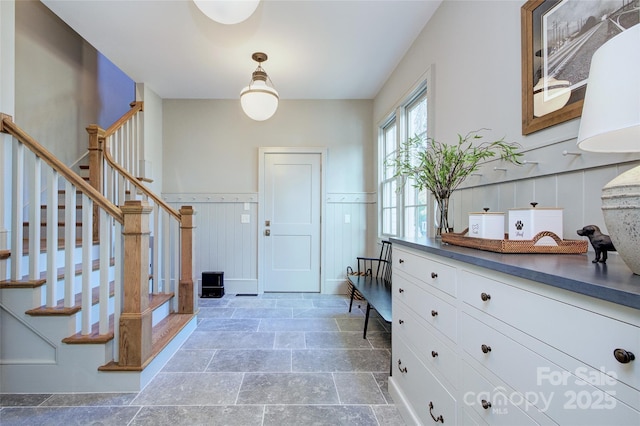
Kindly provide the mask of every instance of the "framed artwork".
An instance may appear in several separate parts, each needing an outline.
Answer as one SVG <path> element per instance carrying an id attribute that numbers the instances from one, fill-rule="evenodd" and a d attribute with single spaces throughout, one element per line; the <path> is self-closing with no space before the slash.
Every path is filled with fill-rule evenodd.
<path id="1" fill-rule="evenodd" d="M 529 0 L 521 7 L 522 79 L 522 133 L 526 135 L 575 118 L 581 115 L 591 61 L 594 52 L 610 38 L 632 26 L 638 24 L 640 17 L 635 0 Z"/>

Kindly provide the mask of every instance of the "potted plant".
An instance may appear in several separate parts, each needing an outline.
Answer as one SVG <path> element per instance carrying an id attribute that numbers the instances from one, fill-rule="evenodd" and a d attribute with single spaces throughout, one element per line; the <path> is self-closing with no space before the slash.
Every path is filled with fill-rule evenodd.
<path id="1" fill-rule="evenodd" d="M 437 237 L 450 230 L 449 223 L 449 200 L 452 193 L 470 174 L 477 170 L 480 162 L 498 155 L 500 159 L 516 164 L 522 164 L 520 158 L 523 154 L 517 151 L 520 147 L 518 143 L 505 142 L 504 138 L 493 141 L 480 141 L 483 137 L 480 133 L 483 129 L 470 132 L 463 137 L 458 133 L 458 142 L 454 144 L 446 144 L 433 139 L 416 136 L 410 138 L 402 144 L 396 157 L 385 164 L 394 167 L 395 173 L 394 177 L 400 177 L 402 181 L 398 188 L 401 190 L 410 178 L 412 186 L 421 191 L 427 189 L 433 193 L 437 203 L 439 219 L 436 233 Z"/>

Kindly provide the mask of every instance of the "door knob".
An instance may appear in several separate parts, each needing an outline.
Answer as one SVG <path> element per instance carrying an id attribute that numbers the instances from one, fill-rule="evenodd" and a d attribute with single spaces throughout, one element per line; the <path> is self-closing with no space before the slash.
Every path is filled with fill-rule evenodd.
<path id="1" fill-rule="evenodd" d="M 264 231 L 264 235 L 266 236 L 270 236 L 270 231 L 271 230 L 267 229 Z"/>

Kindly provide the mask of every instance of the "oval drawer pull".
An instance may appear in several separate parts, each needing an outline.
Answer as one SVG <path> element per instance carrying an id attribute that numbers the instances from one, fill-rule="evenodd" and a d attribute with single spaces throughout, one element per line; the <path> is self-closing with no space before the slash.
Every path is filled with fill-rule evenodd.
<path id="1" fill-rule="evenodd" d="M 404 324 L 404 320 L 400 319 L 399 318 L 399 322 L 398 320 L 399 324 L 403 325 L 401 324 Z"/>
<path id="2" fill-rule="evenodd" d="M 481 403 L 482 406 L 485 410 L 488 409 L 492 406 L 491 402 L 487 401 L 483 399 L 482 398 Z"/>
<path id="3" fill-rule="evenodd" d="M 431 272 L 431 277 L 432 279 L 436 279 L 438 276 L 439 275 L 435 272 Z"/>
<path id="4" fill-rule="evenodd" d="M 400 265 L 401 264 L 405 262 L 404 259 L 400 258 L 399 261 Z"/>
<path id="5" fill-rule="evenodd" d="M 433 420 L 437 423 L 437 422 L 444 423 L 444 420 L 442 415 L 440 415 L 437 417 L 435 417 L 432 410 L 433 410 L 434 406 L 432 402 L 430 400 L 429 405 L 430 414 Z"/>
<path id="6" fill-rule="evenodd" d="M 438 356 L 438 352 L 434 351 L 432 351 L 431 354 L 433 358 L 439 357 Z"/>
<path id="7" fill-rule="evenodd" d="M 398 289 L 399 293 L 403 293 L 404 291 L 404 289 L 402 288 L 400 288 Z"/>
<path id="8" fill-rule="evenodd" d="M 623 349 L 618 348 L 614 350 L 614 356 L 618 362 L 625 364 L 635 360 L 635 355 L 631 352 L 627 351 Z"/>
<path id="9" fill-rule="evenodd" d="M 481 349 L 483 353 L 487 354 L 487 353 L 491 352 L 491 347 L 485 344 L 482 344 Z"/>
<path id="10" fill-rule="evenodd" d="M 402 367 L 402 364 L 400 359 L 398 359 L 398 368 L 401 373 L 407 373 L 407 369 L 406 367 Z"/>
<path id="11" fill-rule="evenodd" d="M 482 301 L 487 301 L 491 299 L 491 295 L 483 292 L 480 296 Z"/>
<path id="12" fill-rule="evenodd" d="M 438 314 L 438 312 L 434 310 L 431 311 L 431 316 L 434 317 L 436 317 Z"/>

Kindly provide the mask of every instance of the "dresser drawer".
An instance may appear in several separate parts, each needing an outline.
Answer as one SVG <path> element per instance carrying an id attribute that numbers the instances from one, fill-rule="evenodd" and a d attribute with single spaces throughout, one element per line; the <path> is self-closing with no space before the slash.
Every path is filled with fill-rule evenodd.
<path id="1" fill-rule="evenodd" d="M 393 261 L 393 272 L 399 271 L 408 274 L 429 285 L 453 296 L 456 297 L 457 293 L 456 274 L 456 268 L 418 255 L 401 249 L 394 248 Z"/>
<path id="2" fill-rule="evenodd" d="M 535 411 L 535 408 L 528 406 L 521 406 L 516 398 L 512 401 L 512 397 L 506 389 L 494 386 L 474 369 L 469 365 L 463 362 L 463 388 L 465 390 L 462 401 L 466 409 L 475 411 L 486 423 L 493 425 L 517 426 L 536 425 L 541 423 L 554 424 L 550 420 L 547 422 L 541 422 L 533 420 L 522 408 Z M 537 412 L 536 418 L 539 420 L 540 416 Z"/>
<path id="3" fill-rule="evenodd" d="M 525 411 L 536 410 L 545 413 L 561 424 L 610 424 L 612 418 L 616 418 L 616 424 L 640 424 L 640 413 L 616 399 L 617 386 L 615 380 L 603 380 L 596 388 L 583 379 L 593 376 L 587 373 L 587 368 L 578 372 L 568 372 L 530 349 L 518 343 L 487 325 L 464 313 L 461 320 L 461 344 L 465 352 L 478 363 L 489 370 L 517 392 L 510 396 L 512 401 L 520 401 L 519 408 Z"/>
<path id="4" fill-rule="evenodd" d="M 454 350 L 447 345 L 430 330 L 429 326 L 424 325 L 424 321 L 419 318 L 401 303 L 393 303 L 394 318 L 392 334 L 401 338 L 407 342 L 411 342 L 412 347 L 422 362 L 430 369 L 439 371 L 454 387 L 458 387 L 459 365 L 459 357 Z"/>
<path id="5" fill-rule="evenodd" d="M 424 290 L 410 278 L 400 274 L 395 274 L 392 286 L 392 296 L 393 300 L 404 304 L 414 312 L 428 324 L 436 329 L 454 342 L 457 340 L 457 322 L 456 307 L 448 303 L 431 293 Z"/>
<path id="6" fill-rule="evenodd" d="M 465 303 L 502 321 L 598 370 L 603 370 L 613 378 L 636 389 L 640 389 L 640 359 L 623 364 L 614 358 L 614 351 L 619 348 L 640 356 L 640 328 L 539 294 L 510 285 L 467 271 L 461 271 L 460 276 L 460 289 L 461 297 Z"/>
<path id="7" fill-rule="evenodd" d="M 412 350 L 404 343 L 403 339 L 394 337 L 393 342 L 393 369 L 392 374 L 394 382 L 398 386 L 409 401 L 413 410 L 423 425 L 429 425 L 434 424 L 434 420 L 442 416 L 442 420 L 448 424 L 457 425 L 456 400 L 446 388 L 419 360 Z"/>

